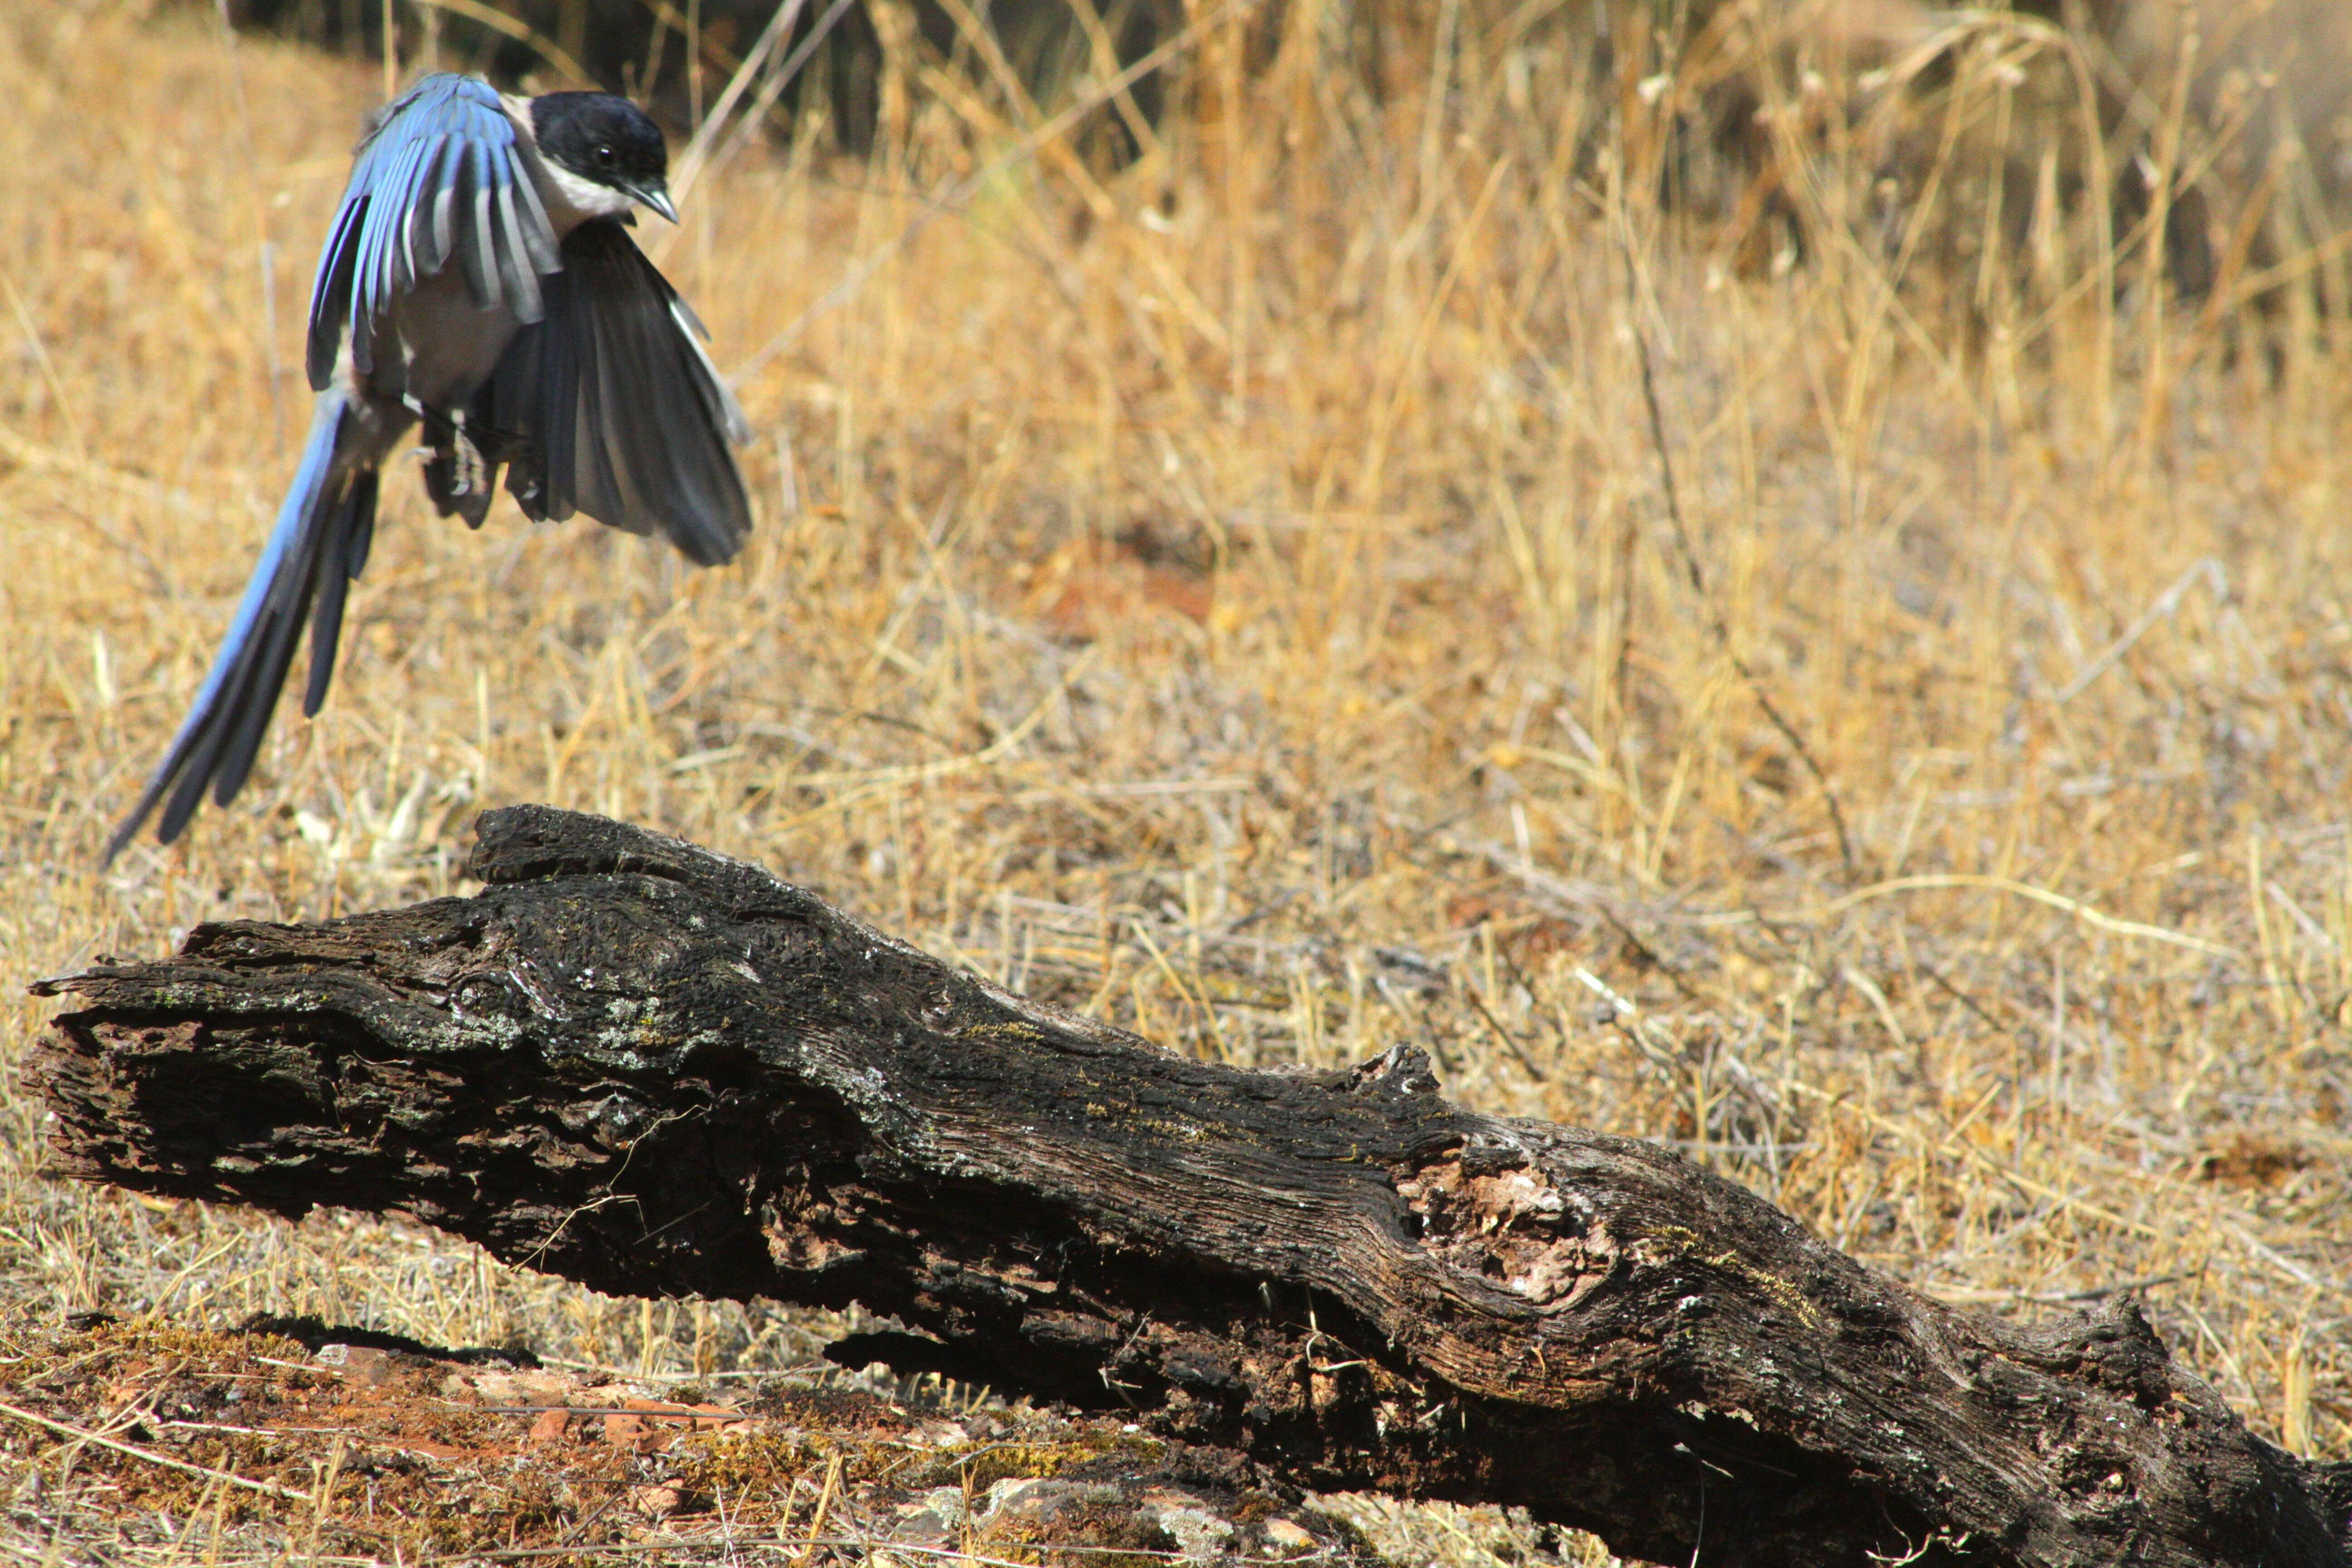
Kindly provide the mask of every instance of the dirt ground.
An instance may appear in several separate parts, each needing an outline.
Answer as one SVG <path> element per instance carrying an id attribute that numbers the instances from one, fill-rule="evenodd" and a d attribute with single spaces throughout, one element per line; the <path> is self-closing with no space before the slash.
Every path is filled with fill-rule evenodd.
<path id="1" fill-rule="evenodd" d="M 651 1380 L 546 1367 L 524 1352 L 443 1352 L 307 1321 L 258 1321 L 234 1331 L 121 1324 L 88 1314 L 10 1332 L 5 1436 L 18 1549 L 39 1538 L 33 1521 L 71 1539 L 81 1560 L 520 1561 L 647 1552 L 670 1563 L 850 1553 L 861 1560 L 1150 1563 L 1184 1557 L 1370 1565 L 1379 1562 L 1364 1531 L 1309 1501 L 1258 1490 L 1226 1455 L 1187 1453 L 1116 1420 L 1075 1420 L 949 1384 L 873 1385 L 824 1364 L 753 1379 Z"/>

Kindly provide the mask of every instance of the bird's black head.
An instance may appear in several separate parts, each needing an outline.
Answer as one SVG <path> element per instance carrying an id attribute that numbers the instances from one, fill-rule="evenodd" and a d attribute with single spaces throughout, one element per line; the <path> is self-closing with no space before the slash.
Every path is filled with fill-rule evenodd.
<path id="1" fill-rule="evenodd" d="M 542 95 L 531 100 L 532 134 L 541 155 L 564 171 L 583 180 L 634 198 L 674 223 L 677 217 L 667 192 L 667 150 L 660 129 L 646 113 L 625 99 L 600 92 L 571 91 Z"/>

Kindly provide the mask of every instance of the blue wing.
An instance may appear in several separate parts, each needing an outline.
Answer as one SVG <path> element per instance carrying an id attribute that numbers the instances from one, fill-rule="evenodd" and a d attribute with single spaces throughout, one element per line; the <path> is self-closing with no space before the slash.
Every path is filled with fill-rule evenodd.
<path id="1" fill-rule="evenodd" d="M 427 78 L 391 105 L 362 145 L 320 258 L 310 320 L 307 368 L 313 389 L 325 391 L 332 375 L 343 327 L 350 323 L 354 369 L 363 375 L 373 370 L 375 334 L 385 312 L 398 297 L 453 263 L 460 268 L 475 305 L 486 310 L 502 307 L 522 322 L 537 321 L 544 312 L 539 278 L 562 265 L 552 229 L 530 174 L 518 133 L 497 92 L 480 79 L 440 73 Z"/>

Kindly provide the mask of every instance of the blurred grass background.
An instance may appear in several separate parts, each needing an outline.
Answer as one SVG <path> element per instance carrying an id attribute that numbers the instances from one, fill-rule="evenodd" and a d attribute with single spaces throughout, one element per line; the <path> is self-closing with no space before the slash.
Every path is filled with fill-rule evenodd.
<path id="1" fill-rule="evenodd" d="M 13 1070 L 47 1014 L 17 983 L 110 954 L 154 955 L 207 919 L 309 919 L 457 890 L 472 813 L 525 799 L 620 815 L 767 865 L 940 953 L 1190 1052 L 1251 1066 L 1336 1065 L 1418 1039 L 1462 1101 L 1664 1140 L 1757 1189 L 1856 1256 L 1953 1302 L 2032 1316 L 2126 1289 L 2258 1429 L 2301 1453 L 2352 1458 L 2346 1193 L 2352 992 L 2347 492 L 2352 25 L 2326 0 L 1931 10 L 1895 0 L 873 0 L 806 7 L 763 57 L 764 4 L 10 1 L 0 38 L 0 1292 L 25 1303 L 226 1322 L 266 1310 L 658 1373 L 784 1363 L 836 1325 L 761 1307 L 601 1300 L 391 1221 L 322 1214 L 298 1226 L 40 1182 L 41 1115 Z M 640 90 L 695 144 L 684 227 L 639 235 L 706 320 L 760 436 L 744 458 L 761 511 L 746 556 L 709 574 L 594 525 L 456 527 L 396 476 L 326 711 L 279 718 L 244 798 L 100 874 L 96 852 L 179 720 L 259 547 L 306 418 L 298 339 L 316 246 L 383 80 L 387 11 L 404 79 L 431 66 Z"/>

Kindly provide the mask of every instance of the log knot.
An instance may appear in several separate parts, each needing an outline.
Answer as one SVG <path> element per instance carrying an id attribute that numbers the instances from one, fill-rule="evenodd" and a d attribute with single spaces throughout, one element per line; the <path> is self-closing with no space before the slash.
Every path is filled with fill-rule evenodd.
<path id="1" fill-rule="evenodd" d="M 1618 1265 L 1622 1249 L 1578 1195 L 1562 1190 L 1539 1165 L 1510 1160 L 1504 1152 L 1489 1147 L 1452 1151 L 1398 1179 L 1397 1190 L 1419 1221 L 1423 1244 L 1458 1271 L 1483 1279 L 1538 1307 L 1572 1308 L 1607 1279 Z"/>
<path id="2" fill-rule="evenodd" d="M 1358 1065 L 1347 1074 L 1346 1086 L 1350 1092 L 1366 1095 L 1437 1095 L 1441 1086 L 1433 1070 L 1432 1060 L 1427 1051 L 1417 1046 L 1400 1044 Z"/>
<path id="3" fill-rule="evenodd" d="M 2020 1331 L 2025 1342 L 2020 1358 L 2042 1372 L 2076 1379 L 2147 1409 L 2159 1408 L 2173 1398 L 2178 1389 L 2169 1350 L 2147 1319 L 2137 1300 L 2120 1295 L 2103 1301 L 2080 1317 Z"/>

